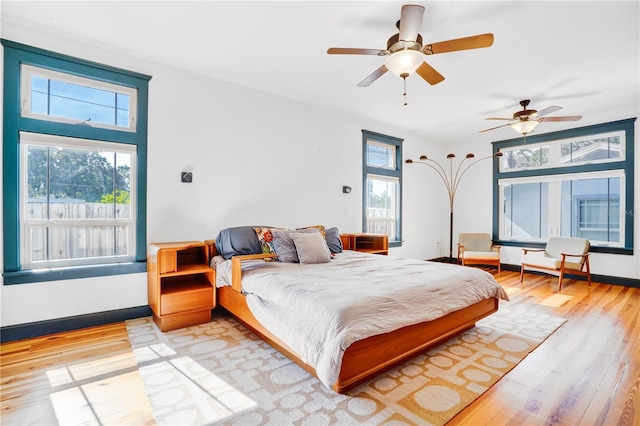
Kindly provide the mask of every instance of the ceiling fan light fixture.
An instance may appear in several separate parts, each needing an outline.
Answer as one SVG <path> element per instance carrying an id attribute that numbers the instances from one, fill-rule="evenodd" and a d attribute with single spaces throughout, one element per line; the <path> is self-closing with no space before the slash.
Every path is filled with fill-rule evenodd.
<path id="1" fill-rule="evenodd" d="M 521 120 L 516 123 L 512 124 L 512 128 L 522 135 L 525 135 L 532 132 L 538 124 L 538 120 Z"/>
<path id="2" fill-rule="evenodd" d="M 386 68 L 399 77 L 407 77 L 414 73 L 423 62 L 423 53 L 417 50 L 405 49 L 391 54 L 387 59 L 385 63 Z"/>

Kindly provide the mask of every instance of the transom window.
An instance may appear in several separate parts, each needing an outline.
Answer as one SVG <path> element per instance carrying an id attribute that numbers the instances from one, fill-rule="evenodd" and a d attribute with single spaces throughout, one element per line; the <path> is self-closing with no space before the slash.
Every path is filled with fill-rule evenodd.
<path id="1" fill-rule="evenodd" d="M 135 131 L 135 116 L 137 100 L 137 94 L 135 89 L 116 85 L 53 71 L 28 65 L 22 65 L 22 115 L 39 119 L 107 128 L 114 128 L 122 130 Z"/>
<path id="2" fill-rule="evenodd" d="M 567 167 L 588 164 L 615 162 L 625 159 L 624 143 L 625 139 L 625 133 L 621 131 L 585 136 L 555 143 L 544 142 L 540 143 L 526 143 L 525 145 L 501 149 L 503 154 L 500 164 L 500 172 L 506 173 L 520 170 L 549 168 L 563 166 Z"/>

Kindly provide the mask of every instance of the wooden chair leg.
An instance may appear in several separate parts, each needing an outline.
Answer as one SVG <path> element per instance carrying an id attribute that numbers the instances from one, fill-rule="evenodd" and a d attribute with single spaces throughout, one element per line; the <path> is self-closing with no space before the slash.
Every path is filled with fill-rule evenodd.
<path id="1" fill-rule="evenodd" d="M 564 272 L 564 271 L 562 268 L 560 271 L 558 283 L 558 294 L 561 291 L 562 287 L 562 283 Z"/>
<path id="2" fill-rule="evenodd" d="M 498 267 L 498 276 L 501 277 L 501 265 L 499 261 L 497 265 Z"/>
<path id="3" fill-rule="evenodd" d="M 589 260 L 588 255 L 585 260 L 586 265 L 586 269 L 588 285 L 591 286 L 591 276 L 590 271 Z"/>
<path id="4" fill-rule="evenodd" d="M 521 267 L 520 282 L 522 288 L 523 286 L 524 270 L 524 265 L 522 265 Z"/>

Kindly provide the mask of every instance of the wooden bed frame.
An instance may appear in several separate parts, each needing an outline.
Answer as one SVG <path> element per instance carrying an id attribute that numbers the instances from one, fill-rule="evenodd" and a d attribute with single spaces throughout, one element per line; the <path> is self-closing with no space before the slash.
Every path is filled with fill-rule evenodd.
<path id="1" fill-rule="evenodd" d="M 374 336 L 355 342 L 345 351 L 338 379 L 332 387 L 335 392 L 342 393 L 419 354 L 473 327 L 477 321 L 497 311 L 499 303 L 499 299 L 494 297 L 482 301 L 461 310 L 453 312 L 434 320 L 404 327 L 391 332 Z M 254 333 L 314 376 L 317 376 L 314 368 L 302 361 L 296 353 L 261 324 L 250 311 L 240 285 L 241 267 L 243 260 L 252 260 L 275 256 L 258 254 L 236 256 L 232 257 L 232 286 L 217 288 L 217 302 L 242 324 Z M 206 240 L 211 257 L 217 254 L 214 240 Z"/>

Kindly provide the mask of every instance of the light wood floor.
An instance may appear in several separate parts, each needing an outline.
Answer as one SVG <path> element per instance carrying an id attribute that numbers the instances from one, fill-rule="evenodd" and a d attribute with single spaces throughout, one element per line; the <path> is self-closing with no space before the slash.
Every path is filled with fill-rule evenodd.
<path id="1" fill-rule="evenodd" d="M 510 295 L 512 305 L 568 318 L 564 325 L 495 385 L 451 421 L 450 425 L 548 425 L 640 425 L 640 289 L 594 283 L 590 287 L 583 281 L 566 280 L 561 294 L 556 293 L 557 279 L 527 274 L 524 288 L 520 287 L 519 274 L 504 270 L 501 277 L 497 278 Z M 95 424 L 112 425 L 133 424 L 140 425 L 153 424 L 154 420 L 137 371 L 124 324 L 121 323 L 0 345 L 0 423 L 4 425 Z"/>

